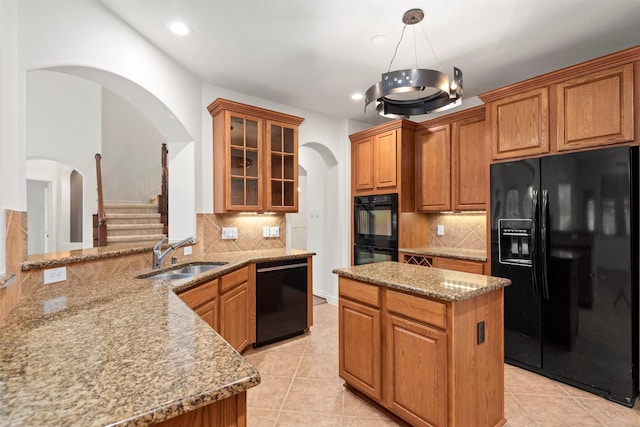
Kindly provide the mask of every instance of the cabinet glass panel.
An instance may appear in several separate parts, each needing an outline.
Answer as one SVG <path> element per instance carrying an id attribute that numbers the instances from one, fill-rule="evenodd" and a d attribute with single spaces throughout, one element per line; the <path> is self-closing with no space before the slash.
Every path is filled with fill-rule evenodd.
<path id="1" fill-rule="evenodd" d="M 240 149 L 232 148 L 231 151 L 231 175 L 236 176 L 244 176 L 245 160 L 245 151 Z"/>
<path id="2" fill-rule="evenodd" d="M 283 136 L 284 144 L 284 152 L 293 154 L 294 150 L 294 130 L 290 128 L 284 128 L 284 138 Z"/>
<path id="3" fill-rule="evenodd" d="M 273 125 L 271 127 L 271 151 L 277 152 L 281 152 L 282 150 L 282 127 Z"/>
<path id="4" fill-rule="evenodd" d="M 279 179 L 281 179 L 283 175 L 282 172 L 282 159 L 281 155 L 277 154 L 272 154 L 271 157 L 271 174 L 272 178 Z"/>
<path id="5" fill-rule="evenodd" d="M 259 170 L 258 163 L 258 152 L 256 151 L 246 150 L 246 177 L 258 177 Z"/>
<path id="6" fill-rule="evenodd" d="M 284 168 L 283 175 L 285 179 L 288 179 L 293 180 L 294 178 L 294 156 L 292 155 L 284 155 Z"/>
<path id="7" fill-rule="evenodd" d="M 285 181 L 284 184 L 284 206 L 294 206 L 294 196 L 296 189 L 293 182 Z"/>
<path id="8" fill-rule="evenodd" d="M 258 180 L 254 179 L 246 178 L 246 206 L 258 206 Z"/>
<path id="9" fill-rule="evenodd" d="M 231 204 L 240 206 L 244 204 L 244 178 L 231 178 L 231 184 L 230 188 L 231 192 Z"/>
<path id="10" fill-rule="evenodd" d="M 258 122 L 253 120 L 246 120 L 246 137 L 245 135 L 246 143 L 246 147 L 256 149 L 258 148 Z"/>
<path id="11" fill-rule="evenodd" d="M 282 183 L 283 182 L 275 180 L 271 181 L 272 192 L 271 197 L 272 198 L 271 203 L 274 206 L 282 206 Z"/>
<path id="12" fill-rule="evenodd" d="M 230 142 L 232 146 L 244 147 L 245 143 L 245 138 L 244 119 L 239 117 L 231 116 L 230 138 Z"/>

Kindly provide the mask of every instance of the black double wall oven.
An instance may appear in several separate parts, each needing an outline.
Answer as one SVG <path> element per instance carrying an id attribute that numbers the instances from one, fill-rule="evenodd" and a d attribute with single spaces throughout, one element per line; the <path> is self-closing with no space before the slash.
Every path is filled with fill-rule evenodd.
<path id="1" fill-rule="evenodd" d="M 398 260 L 398 193 L 362 196 L 354 196 L 354 264 L 357 265 L 377 262 Z"/>

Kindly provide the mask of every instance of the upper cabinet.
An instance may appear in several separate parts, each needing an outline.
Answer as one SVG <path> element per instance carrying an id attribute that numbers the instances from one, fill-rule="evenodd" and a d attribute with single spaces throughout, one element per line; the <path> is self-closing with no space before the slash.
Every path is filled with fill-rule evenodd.
<path id="1" fill-rule="evenodd" d="M 571 79 L 562 83 L 552 86 L 557 98 L 557 131 L 556 135 L 558 151 L 563 151 L 630 141 L 634 140 L 633 101 L 633 64 L 626 64 L 582 77 Z"/>
<path id="2" fill-rule="evenodd" d="M 213 122 L 214 184 L 214 213 L 279 211 L 280 212 L 298 212 L 298 127 L 304 119 L 294 116 L 222 99 L 218 99 L 208 106 Z"/>
<path id="3" fill-rule="evenodd" d="M 635 142 L 636 136 L 634 111 L 638 108 L 637 84 L 640 78 L 637 74 L 640 66 L 640 47 L 634 47 L 479 95 L 486 105 L 487 123 L 487 137 L 491 145 L 492 160 L 510 159 L 592 148 L 606 145 Z"/>
<path id="4" fill-rule="evenodd" d="M 396 120 L 351 135 L 352 189 L 352 195 L 360 195 L 398 192 L 401 210 L 413 210 L 413 181 L 415 166 L 413 157 L 414 149 L 414 132 L 417 124 L 406 120 Z"/>
<path id="5" fill-rule="evenodd" d="M 417 165 L 416 178 L 416 205 L 418 211 L 426 212 L 485 210 L 487 176 L 488 172 L 485 138 L 485 122 L 484 107 L 481 106 L 420 123 L 416 133 L 416 161 Z"/>
<path id="6" fill-rule="evenodd" d="M 542 88 L 518 94 L 490 103 L 487 108 L 491 131 L 492 153 L 494 159 L 499 159 L 522 156 L 543 154 L 549 152 L 549 111 L 548 88 Z"/>

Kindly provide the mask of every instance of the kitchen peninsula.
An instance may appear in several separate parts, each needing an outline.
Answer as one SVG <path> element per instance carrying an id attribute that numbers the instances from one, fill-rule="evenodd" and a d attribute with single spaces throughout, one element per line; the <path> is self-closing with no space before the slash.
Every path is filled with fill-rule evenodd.
<path id="1" fill-rule="evenodd" d="M 503 309 L 503 288 L 511 283 L 508 279 L 393 262 L 382 262 L 336 269 L 332 272 L 339 274 L 339 372 L 344 381 L 414 426 L 499 426 L 504 424 Z"/>
<path id="2" fill-rule="evenodd" d="M 256 262 L 306 258 L 314 254 L 305 251 L 273 249 L 193 256 L 186 264 L 210 262 L 226 263 L 219 268 L 188 279 L 171 282 L 136 278 L 149 274 L 151 270 L 128 271 L 105 279 L 70 280 L 40 287 L 18 304 L 0 326 L 0 426 L 47 426 L 70 425 L 97 426 L 144 426 L 154 424 L 164 427 L 206 425 L 246 425 L 246 390 L 260 384 L 260 374 L 239 353 L 182 301 L 179 293 L 227 275 Z M 31 257 L 22 265 L 26 271 L 65 263 L 50 257 Z M 70 254 L 66 261 L 71 266 L 103 257 L 113 258 L 113 253 L 89 253 L 87 260 L 80 254 Z"/>

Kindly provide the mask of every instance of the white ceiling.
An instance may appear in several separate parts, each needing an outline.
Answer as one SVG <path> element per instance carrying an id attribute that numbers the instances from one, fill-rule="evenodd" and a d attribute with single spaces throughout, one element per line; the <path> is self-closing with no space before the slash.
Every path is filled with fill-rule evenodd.
<path id="1" fill-rule="evenodd" d="M 206 83 L 280 103 L 337 117 L 377 123 L 382 121 L 371 106 L 363 113 L 364 101 L 351 101 L 351 93 L 364 92 L 386 72 L 404 25 L 400 19 L 406 10 L 417 7 L 423 9 L 426 16 L 421 24 L 407 28 L 392 69 L 417 68 L 439 69 L 452 77 L 453 65 L 463 70 L 466 105 L 474 104 L 472 97 L 484 92 L 567 66 L 640 44 L 640 0 L 282 0 L 102 0 L 106 7 Z M 166 23 L 179 18 L 192 28 L 192 34 L 182 37 L 168 33 Z M 377 34 L 387 37 L 385 43 L 377 46 L 369 40 Z M 425 32 L 438 58 L 433 56 L 426 41 Z M 419 121 L 428 117 L 412 118 Z"/>

